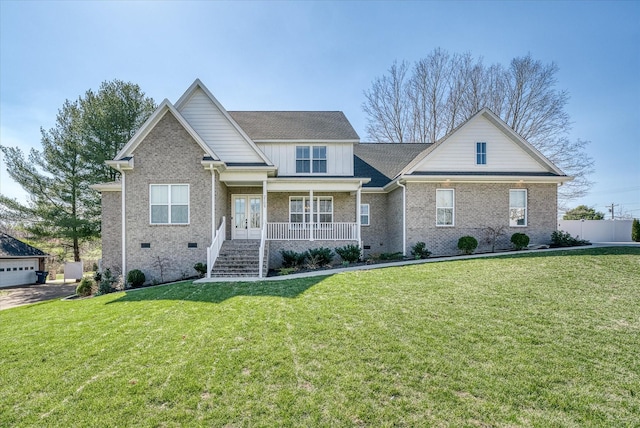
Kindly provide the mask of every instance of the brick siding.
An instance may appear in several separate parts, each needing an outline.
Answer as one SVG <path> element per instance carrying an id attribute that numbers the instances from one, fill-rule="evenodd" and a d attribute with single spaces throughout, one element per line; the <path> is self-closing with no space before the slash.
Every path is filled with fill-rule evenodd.
<path id="1" fill-rule="evenodd" d="M 148 281 L 154 279 L 167 281 L 197 274 L 193 267 L 196 262 L 206 262 L 206 249 L 211 239 L 211 172 L 203 169 L 201 162 L 204 152 L 201 148 L 171 114 L 167 113 L 134 151 L 135 169 L 125 173 L 126 187 L 126 233 L 127 271 L 138 268 L 144 272 Z M 151 225 L 149 215 L 149 184 L 189 184 L 190 200 L 190 225 Z M 165 270 L 161 279 L 158 259 L 164 266 Z M 188 248 L 187 243 L 196 243 L 198 248 Z M 141 248 L 141 243 L 149 243 L 151 248 Z"/>

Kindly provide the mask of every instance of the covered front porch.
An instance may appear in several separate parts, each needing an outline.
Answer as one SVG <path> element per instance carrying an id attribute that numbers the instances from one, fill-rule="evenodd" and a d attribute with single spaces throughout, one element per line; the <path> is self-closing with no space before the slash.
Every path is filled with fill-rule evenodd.
<path id="1" fill-rule="evenodd" d="M 261 278 L 267 261 L 266 255 L 270 242 L 277 241 L 276 247 L 280 249 L 291 247 L 299 248 L 303 246 L 313 247 L 315 242 L 353 243 L 361 246 L 360 223 L 360 207 L 362 180 L 349 177 L 330 178 L 326 177 L 276 177 L 263 180 L 258 187 L 255 182 L 226 180 L 224 183 L 227 195 L 223 219 L 213 217 L 215 234 L 211 246 L 207 252 L 207 266 L 214 266 L 224 240 L 255 240 L 260 243 L 259 254 L 260 260 L 258 272 Z"/>

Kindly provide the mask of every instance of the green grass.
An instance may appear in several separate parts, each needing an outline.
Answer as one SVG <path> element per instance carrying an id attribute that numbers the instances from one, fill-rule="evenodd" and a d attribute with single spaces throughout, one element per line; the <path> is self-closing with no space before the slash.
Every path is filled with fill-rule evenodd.
<path id="1" fill-rule="evenodd" d="M 607 248 L 436 263 L 345 273 L 326 277 L 258 283 L 196 285 L 189 282 L 77 301 L 54 301 L 0 312 L 0 426 L 419 426 L 632 427 L 640 422 L 640 248 Z"/>

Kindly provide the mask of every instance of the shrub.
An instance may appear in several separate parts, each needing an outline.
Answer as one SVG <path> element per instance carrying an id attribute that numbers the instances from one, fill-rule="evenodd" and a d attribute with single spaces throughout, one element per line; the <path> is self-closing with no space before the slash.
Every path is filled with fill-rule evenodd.
<path id="1" fill-rule="evenodd" d="M 129 271 L 127 275 L 127 283 L 134 287 L 134 288 L 142 286 L 145 281 L 145 274 L 141 271 L 139 269 L 135 269 L 130 271 Z"/>
<path id="2" fill-rule="evenodd" d="M 396 252 L 394 253 L 381 253 L 378 257 L 378 259 L 382 261 L 393 260 L 400 260 L 404 257 L 402 252 Z"/>
<path id="3" fill-rule="evenodd" d="M 207 273 L 207 265 L 208 264 L 199 262 L 194 265 L 194 269 L 198 272 L 200 278 L 203 278 Z"/>
<path id="4" fill-rule="evenodd" d="M 333 252 L 330 248 L 320 247 L 321 248 L 312 249 L 308 251 L 308 255 L 309 259 L 313 258 L 317 262 L 318 266 L 326 266 L 331 264 L 334 256 Z"/>
<path id="5" fill-rule="evenodd" d="M 77 286 L 76 290 L 76 294 L 80 296 L 87 296 L 91 295 L 93 283 L 92 283 L 91 279 L 87 278 L 82 278 L 81 283 Z"/>
<path id="6" fill-rule="evenodd" d="M 640 242 L 640 220 L 638 219 L 634 219 L 632 225 L 632 240 L 635 242 Z"/>
<path id="7" fill-rule="evenodd" d="M 511 242 L 516 249 L 517 251 L 521 250 L 529 245 L 529 237 L 524 233 L 514 233 L 511 237 Z"/>
<path id="8" fill-rule="evenodd" d="M 286 268 L 297 267 L 303 266 L 304 262 L 307 257 L 307 252 L 299 253 L 292 250 L 281 250 L 280 252 L 282 256 L 283 260 L 282 266 Z"/>
<path id="9" fill-rule="evenodd" d="M 295 273 L 297 270 L 297 268 L 293 267 L 286 268 L 282 267 L 283 268 L 278 269 L 278 275 L 282 276 L 287 275 L 289 275 Z"/>
<path id="10" fill-rule="evenodd" d="M 412 246 L 411 255 L 416 259 L 424 259 L 428 258 L 431 254 L 431 253 L 426 247 L 426 243 L 424 242 L 418 242 Z"/>
<path id="11" fill-rule="evenodd" d="M 113 276 L 110 269 L 106 268 L 102 274 L 101 280 L 98 284 L 98 290 L 96 295 L 108 294 L 114 291 L 114 284 L 118 283 L 118 278 Z"/>
<path id="12" fill-rule="evenodd" d="M 554 231 L 551 236 L 551 247 L 568 247 L 586 245 L 590 245 L 590 242 L 586 240 L 582 240 L 574 237 L 568 232 L 560 231 Z"/>
<path id="13" fill-rule="evenodd" d="M 357 245 L 347 245 L 343 247 L 339 247 L 335 249 L 336 253 L 342 258 L 344 262 L 350 263 L 354 263 L 360 260 L 361 252 L 361 248 Z"/>
<path id="14" fill-rule="evenodd" d="M 97 285 L 102 279 L 102 273 L 98 271 L 97 270 L 94 274 L 93 278 Z"/>
<path id="15" fill-rule="evenodd" d="M 478 246 L 478 242 L 474 237 L 470 236 L 464 236 L 459 239 L 458 244 L 458 248 L 465 254 L 472 254 Z"/>

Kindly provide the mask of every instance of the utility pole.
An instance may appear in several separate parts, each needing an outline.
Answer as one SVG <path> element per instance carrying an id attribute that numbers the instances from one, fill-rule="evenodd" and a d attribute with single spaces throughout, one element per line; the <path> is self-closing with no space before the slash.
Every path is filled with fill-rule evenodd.
<path id="1" fill-rule="evenodd" d="M 612 203 L 610 206 L 606 206 L 611 214 L 611 219 L 613 220 L 615 217 L 614 212 L 614 208 L 618 206 L 618 204 L 616 204 Z"/>

